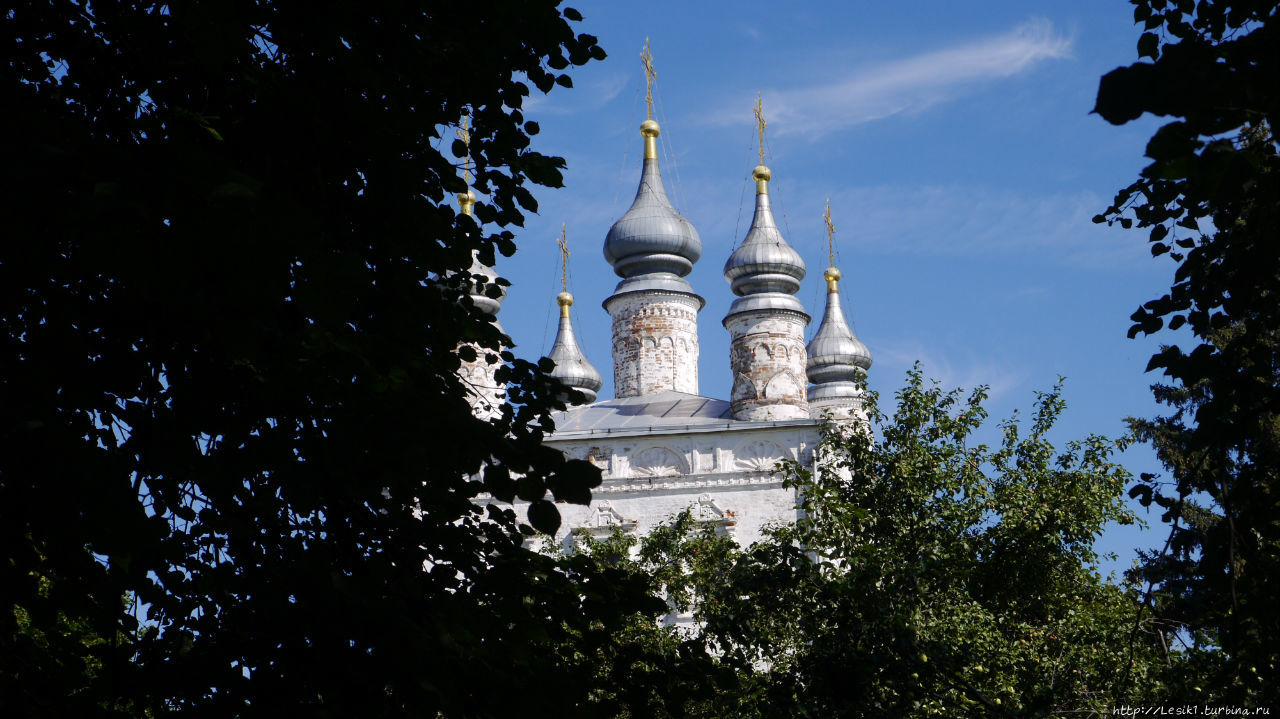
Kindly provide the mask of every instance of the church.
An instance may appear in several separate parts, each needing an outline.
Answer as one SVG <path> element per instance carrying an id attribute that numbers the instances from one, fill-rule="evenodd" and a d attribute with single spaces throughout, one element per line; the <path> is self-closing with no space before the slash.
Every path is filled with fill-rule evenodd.
<path id="1" fill-rule="evenodd" d="M 761 138 L 760 165 L 754 169 L 755 204 L 753 220 L 744 238 L 724 261 L 724 275 L 735 298 L 722 322 L 731 337 L 728 361 L 734 377 L 726 399 L 703 395 L 698 381 L 699 315 L 706 301 L 685 278 L 703 253 L 697 229 L 672 206 L 664 189 L 657 152 L 658 123 L 653 121 L 651 99 L 649 117 L 640 127 L 645 152 L 634 203 L 606 234 L 602 254 L 621 281 L 601 303 L 612 319 L 613 398 L 599 399 L 602 374 L 580 349 L 569 314 L 574 298 L 566 289 L 556 299 L 560 309 L 558 332 L 548 357 L 556 364 L 551 374 L 570 388 L 569 399 L 582 401 L 554 415 L 556 430 L 545 442 L 572 458 L 590 460 L 604 475 L 590 505 L 558 504 L 562 519 L 559 542 L 579 532 L 602 538 L 615 530 L 642 535 L 688 508 L 698 523 L 728 535 L 744 546 L 756 541 L 768 525 L 796 519 L 796 496 L 772 471 L 781 459 L 811 466 L 823 422 L 856 422 L 863 417 L 860 380 L 871 365 L 871 353 L 852 331 L 842 311 L 839 292 L 840 272 L 835 266 L 825 269 L 826 301 L 818 328 L 806 344 L 805 336 L 812 317 L 796 296 L 806 276 L 805 262 L 780 233 L 770 205 L 770 169 L 764 165 L 762 110 L 756 109 Z M 473 403 L 478 414 L 490 413 L 503 400 L 502 388 L 494 385 L 491 366 L 482 359 L 464 364 L 463 371 L 474 390 Z M 476 292 L 472 301 L 496 320 L 501 303 Z M 468 191 L 458 198 L 467 214 L 476 198 Z M 471 273 L 491 277 L 494 271 L 477 263 Z"/>

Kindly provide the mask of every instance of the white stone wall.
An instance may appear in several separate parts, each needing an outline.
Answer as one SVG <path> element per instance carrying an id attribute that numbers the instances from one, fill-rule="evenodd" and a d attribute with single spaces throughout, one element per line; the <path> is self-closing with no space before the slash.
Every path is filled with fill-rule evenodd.
<path id="1" fill-rule="evenodd" d="M 696 519 L 728 535 L 744 546 L 759 540 L 768 524 L 793 522 L 796 518 L 795 495 L 774 471 L 780 460 L 792 460 L 808 467 L 820 434 L 816 424 L 799 424 L 709 431 L 697 430 L 664 434 L 647 433 L 630 436 L 590 436 L 548 441 L 571 458 L 589 460 L 602 469 L 604 483 L 593 491 L 593 503 L 588 506 L 561 504 L 562 526 L 560 541 L 579 528 L 603 536 L 615 525 L 640 537 L 690 507 Z"/>
<path id="2" fill-rule="evenodd" d="M 626 533 L 641 537 L 649 533 L 656 526 L 669 522 L 686 509 L 690 509 L 696 522 L 732 538 L 742 546 L 747 546 L 761 539 L 765 528 L 770 524 L 795 522 L 796 516 L 796 499 L 794 490 L 783 487 L 780 481 L 754 483 L 723 487 L 711 491 L 695 486 L 668 486 L 659 491 L 645 491 L 614 494 L 598 492 L 590 506 L 559 504 L 564 529 L 556 539 L 563 541 L 576 531 L 585 531 L 596 536 L 607 536 L 616 524 Z"/>
<path id="3" fill-rule="evenodd" d="M 580 433 L 548 439 L 547 444 L 563 451 L 568 458 L 589 460 L 602 470 L 603 484 L 595 489 L 590 505 L 556 504 L 563 521 L 553 542 L 568 550 L 578 532 L 602 539 L 611 535 L 615 528 L 639 539 L 689 508 L 696 522 L 729 537 L 745 548 L 762 539 L 769 526 L 792 523 L 798 519 L 796 490 L 783 486 L 782 476 L 774 471 L 781 460 L 792 460 L 811 468 L 821 431 L 818 422 L 807 421 L 750 426 L 739 422 L 727 428 L 683 427 L 630 433 Z M 662 619 L 663 624 L 691 630 L 697 625 L 696 611 L 689 613 L 673 612 Z M 525 521 L 528 504 L 517 501 L 513 509 Z"/>
<path id="4" fill-rule="evenodd" d="M 730 403 L 734 419 L 754 421 L 798 419 L 810 417 L 807 395 L 807 354 L 804 341 L 804 329 L 809 319 L 800 313 L 783 311 L 755 311 L 729 315 L 724 324 L 731 334 L 730 362 L 734 377 Z"/>
<path id="5" fill-rule="evenodd" d="M 857 397 L 837 396 L 825 398 L 815 397 L 811 387 L 809 396 L 810 416 L 815 419 L 854 420 L 866 425 L 869 421 L 865 407 L 865 403 L 860 391 Z"/>
<path id="6" fill-rule="evenodd" d="M 486 355 L 498 360 L 497 354 L 478 346 L 467 344 L 477 352 L 477 359 L 473 361 L 462 361 L 458 374 L 467 390 L 467 397 L 475 415 L 482 419 L 490 419 L 500 414 L 502 405 L 506 400 L 506 388 L 495 380 L 495 374 L 498 367 L 503 366 L 499 360 L 489 364 L 486 360 Z"/>
<path id="7" fill-rule="evenodd" d="M 635 292 L 611 297 L 606 302 L 606 309 L 612 317 L 612 326 L 615 396 L 621 398 L 672 390 L 693 394 L 698 394 L 698 355 L 697 314 L 701 306 L 700 300 L 694 295 L 672 292 Z"/>

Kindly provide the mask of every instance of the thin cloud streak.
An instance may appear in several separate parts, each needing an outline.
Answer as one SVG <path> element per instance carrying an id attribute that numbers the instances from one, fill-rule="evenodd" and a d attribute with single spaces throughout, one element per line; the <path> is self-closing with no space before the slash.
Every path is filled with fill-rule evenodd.
<path id="1" fill-rule="evenodd" d="M 907 370 L 919 361 L 925 380 L 936 381 L 943 390 L 963 389 L 966 394 L 981 386 L 987 386 L 990 402 L 996 402 L 1009 396 L 1029 379 L 1030 375 L 1026 368 L 1016 366 L 1005 360 L 979 356 L 967 351 L 951 357 L 936 342 L 927 346 L 917 340 L 905 340 L 895 341 L 886 339 L 874 344 L 872 350 L 876 364 L 873 372 L 879 371 L 878 378 L 887 378 L 891 388 L 881 388 L 890 392 L 901 386 Z M 892 407 L 883 403 L 892 400 L 882 396 L 882 410 Z"/>
<path id="2" fill-rule="evenodd" d="M 1146 257 L 1145 247 L 1108 228 L 1094 224 L 1091 217 L 1107 204 L 1102 196 L 1090 191 L 1042 194 L 955 184 L 939 186 L 898 186 L 888 185 L 848 188 L 833 193 L 831 203 L 854 220 L 846 230 L 856 251 L 890 254 L 971 257 L 1034 257 L 1046 262 L 1063 263 L 1083 269 L 1106 271 L 1128 266 Z"/>
<path id="3" fill-rule="evenodd" d="M 827 85 L 793 90 L 763 92 L 771 127 L 775 128 L 779 136 L 795 134 L 814 139 L 833 132 L 894 115 L 919 112 L 965 93 L 981 82 L 1008 77 L 1025 72 L 1047 60 L 1070 58 L 1073 40 L 1057 31 L 1049 20 L 1037 19 L 1020 24 L 1006 33 L 872 67 L 845 71 L 843 79 Z M 742 112 L 716 114 L 714 121 L 721 124 L 736 124 L 742 122 Z M 833 74 L 840 74 L 841 70 L 832 68 Z"/>
<path id="4" fill-rule="evenodd" d="M 628 74 L 616 72 L 611 74 L 592 78 L 585 81 L 575 77 L 575 89 L 571 92 L 560 91 L 545 95 L 534 88 L 523 103 L 523 109 L 527 112 L 534 112 L 550 115 L 566 115 L 600 109 L 619 95 L 628 86 Z"/>

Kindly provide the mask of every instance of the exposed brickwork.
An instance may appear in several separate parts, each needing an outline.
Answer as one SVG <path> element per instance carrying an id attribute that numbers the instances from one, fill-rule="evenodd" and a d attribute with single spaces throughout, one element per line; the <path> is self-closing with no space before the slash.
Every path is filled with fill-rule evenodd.
<path id="1" fill-rule="evenodd" d="M 621 398 L 672 390 L 693 394 L 698 394 L 698 361 L 697 314 L 701 303 L 696 296 L 671 292 L 638 292 L 611 297 L 605 304 L 612 318 L 615 397 Z"/>
<path id="2" fill-rule="evenodd" d="M 803 334 L 808 318 L 799 312 L 773 311 L 739 313 L 726 318 L 725 324 L 731 335 L 730 362 L 734 377 L 731 398 L 731 411 L 735 419 L 757 421 L 795 419 L 804 419 L 810 416 L 806 392 L 807 383 L 805 371 L 807 360 Z"/>

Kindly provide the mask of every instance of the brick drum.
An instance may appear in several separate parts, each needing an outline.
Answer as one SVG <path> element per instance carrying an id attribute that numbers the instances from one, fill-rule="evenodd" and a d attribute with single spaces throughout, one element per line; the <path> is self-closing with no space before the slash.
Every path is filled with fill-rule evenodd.
<path id="1" fill-rule="evenodd" d="M 697 296 L 678 292 L 634 292 L 610 297 L 604 305 L 612 318 L 612 327 L 615 395 L 618 399 L 669 390 L 698 395 L 698 363 L 697 314 L 702 304 Z"/>
<path id="2" fill-rule="evenodd" d="M 725 325 L 731 334 L 730 361 L 734 377 L 730 402 L 734 419 L 754 421 L 809 419 L 806 371 L 807 354 L 804 342 L 804 330 L 809 318 L 801 313 L 777 310 L 737 313 L 726 318 Z"/>

